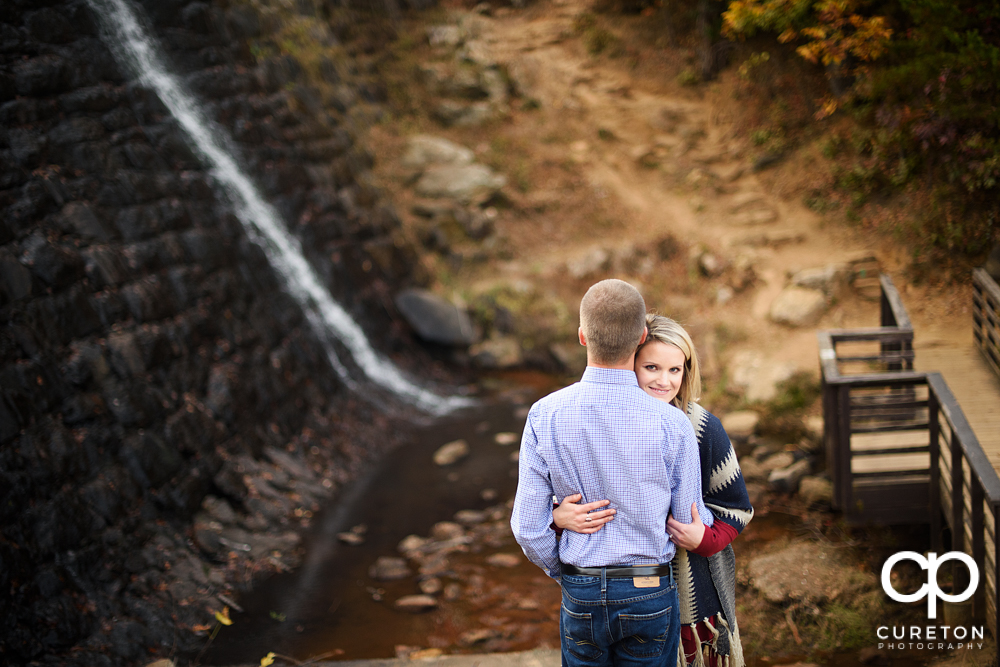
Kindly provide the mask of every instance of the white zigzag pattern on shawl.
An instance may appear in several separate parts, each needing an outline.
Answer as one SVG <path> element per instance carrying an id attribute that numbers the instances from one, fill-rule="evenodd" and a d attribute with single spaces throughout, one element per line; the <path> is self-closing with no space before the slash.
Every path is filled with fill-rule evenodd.
<path id="1" fill-rule="evenodd" d="M 753 508 L 749 511 L 738 509 L 724 507 L 706 502 L 705 505 L 718 517 L 725 516 L 738 522 L 745 527 L 754 516 Z"/>
<path id="2" fill-rule="evenodd" d="M 693 618 L 697 610 L 694 579 L 687 550 L 677 546 L 674 562 L 675 568 L 675 576 L 678 586 L 678 594 L 681 617 L 681 623 L 686 624 L 696 622 L 697 619 Z"/>
<path id="3" fill-rule="evenodd" d="M 730 447 L 725 459 L 713 470 L 710 476 L 710 484 L 709 493 L 716 493 L 735 481 L 741 474 L 740 466 L 735 452 L 730 443 Z"/>

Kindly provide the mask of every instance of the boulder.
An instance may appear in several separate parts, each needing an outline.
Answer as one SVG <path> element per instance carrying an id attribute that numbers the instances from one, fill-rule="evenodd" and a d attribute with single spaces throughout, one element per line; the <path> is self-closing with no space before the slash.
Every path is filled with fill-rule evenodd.
<path id="1" fill-rule="evenodd" d="M 801 499 L 809 505 L 814 506 L 828 507 L 832 504 L 833 494 L 832 482 L 826 478 L 811 476 L 806 476 L 801 479 L 798 492 Z"/>
<path id="2" fill-rule="evenodd" d="M 824 267 L 807 269 L 797 272 L 792 278 L 792 285 L 799 287 L 819 291 L 829 298 L 838 299 L 846 292 L 853 276 L 851 265 L 844 263 L 834 263 Z"/>
<path id="3" fill-rule="evenodd" d="M 728 364 L 731 386 L 743 389 L 746 401 L 770 401 L 778 394 L 778 385 L 792 377 L 798 369 L 793 363 L 780 361 L 775 359 L 766 359 L 758 352 L 751 350 L 744 350 L 734 354 Z"/>
<path id="4" fill-rule="evenodd" d="M 610 266 L 611 256 L 607 250 L 599 246 L 595 246 L 590 249 L 584 254 L 575 258 L 567 261 L 566 266 L 567 270 L 572 277 L 576 279 L 583 279 L 591 277 L 599 272 L 607 270 Z"/>
<path id="5" fill-rule="evenodd" d="M 469 446 L 465 440 L 461 439 L 447 443 L 434 452 L 433 459 L 438 466 L 446 466 L 454 463 L 468 455 L 469 451 Z"/>
<path id="6" fill-rule="evenodd" d="M 773 471 L 789 467 L 795 462 L 794 455 L 790 452 L 782 451 L 768 456 L 762 460 L 761 464 L 764 470 L 769 474 Z"/>
<path id="7" fill-rule="evenodd" d="M 417 195 L 433 198 L 445 198 L 467 203 L 485 202 L 506 185 L 506 179 L 503 175 L 497 174 L 484 165 L 475 163 L 471 164 L 455 164 L 435 165 L 428 168 L 417 182 L 415 188 Z"/>
<path id="8" fill-rule="evenodd" d="M 395 298 L 395 303 L 400 312 L 421 338 L 429 342 L 447 345 L 463 346 L 472 344 L 475 339 L 471 322 L 466 312 L 456 307 L 446 299 L 426 290 L 414 288 L 401 291 Z"/>
<path id="9" fill-rule="evenodd" d="M 456 126 L 478 126 L 491 119 L 496 115 L 496 109 L 490 102 L 482 101 L 468 103 L 447 99 L 439 101 L 432 111 L 432 116 L 445 127 Z"/>
<path id="10" fill-rule="evenodd" d="M 773 470 L 768 477 L 768 483 L 771 490 L 780 493 L 794 493 L 798 490 L 800 481 L 809 473 L 811 466 L 811 462 L 807 459 L 802 459 L 787 467 Z"/>
<path id="11" fill-rule="evenodd" d="M 443 138 L 429 135 L 415 135 L 408 140 L 406 150 L 400 162 L 404 168 L 420 171 L 432 165 L 449 164 L 460 165 L 473 163 L 474 153 L 467 148 Z"/>
<path id="12" fill-rule="evenodd" d="M 755 430 L 760 419 L 760 415 L 756 412 L 747 410 L 732 412 L 724 415 L 721 421 L 724 429 L 732 440 L 744 441 L 754 434 Z"/>
<path id="13" fill-rule="evenodd" d="M 791 286 L 784 289 L 772 303 L 769 314 L 770 318 L 775 322 L 795 327 L 811 326 L 819 320 L 827 308 L 827 300 L 823 293 L 817 290 Z"/>
<path id="14" fill-rule="evenodd" d="M 846 552 L 832 545 L 809 542 L 797 542 L 775 553 L 758 556 L 749 562 L 748 569 L 752 585 L 770 602 L 780 604 L 790 601 L 806 600 L 812 602 L 836 599 L 840 595 L 862 585 L 877 586 L 874 575 L 859 571 L 848 561 Z"/>
<path id="15" fill-rule="evenodd" d="M 512 336 L 494 336 L 471 347 L 468 351 L 478 366 L 485 368 L 492 368 L 507 369 L 520 366 L 524 360 L 522 351 L 518 340 Z"/>

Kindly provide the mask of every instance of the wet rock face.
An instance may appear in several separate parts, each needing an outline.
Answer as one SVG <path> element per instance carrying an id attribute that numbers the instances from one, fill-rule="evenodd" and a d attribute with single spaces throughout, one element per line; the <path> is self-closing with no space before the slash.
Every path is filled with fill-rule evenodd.
<path id="1" fill-rule="evenodd" d="M 298 548 L 294 530 L 387 439 L 373 437 L 386 424 L 364 406 L 352 406 L 294 301 L 287 296 L 162 102 L 117 67 L 84 0 L 3 3 L 0 13 L 0 652 L 17 664 L 46 657 L 62 664 L 127 664 L 203 642 L 186 629 L 206 624 L 240 584 L 232 564 Z M 397 223 L 392 211 L 361 185 L 369 160 L 346 116 L 314 102 L 300 66 L 287 56 L 255 61 L 245 40 L 266 38 L 261 22 L 248 7 L 200 2 L 143 2 L 169 59 L 223 130 L 232 134 L 255 178 L 346 308 L 383 336 L 376 344 L 398 346 L 399 328 L 367 305 L 408 281 L 407 262 L 391 236 Z"/>

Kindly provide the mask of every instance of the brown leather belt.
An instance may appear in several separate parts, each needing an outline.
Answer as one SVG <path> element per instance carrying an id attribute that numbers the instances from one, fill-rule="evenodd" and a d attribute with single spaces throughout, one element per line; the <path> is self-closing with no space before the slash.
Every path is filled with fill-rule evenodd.
<path id="1" fill-rule="evenodd" d="M 655 576 L 671 576 L 672 568 L 670 563 L 654 565 L 623 567 L 580 567 L 563 563 L 561 567 L 562 574 L 600 577 L 604 569 L 607 578 L 625 578 Z"/>

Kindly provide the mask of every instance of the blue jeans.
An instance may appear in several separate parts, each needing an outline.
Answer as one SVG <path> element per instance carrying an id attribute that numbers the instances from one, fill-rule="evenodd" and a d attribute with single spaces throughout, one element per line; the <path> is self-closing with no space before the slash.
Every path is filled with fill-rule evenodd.
<path id="1" fill-rule="evenodd" d="M 601 576 L 562 575 L 562 601 L 560 620 L 562 667 L 596 667 L 610 665 L 617 667 L 672 667 L 676 664 L 680 633 L 680 623 L 676 585 L 672 576 L 661 576 L 656 587 L 636 587 L 632 578 L 609 578 Z"/>

